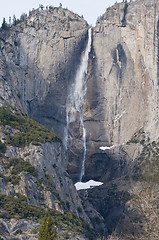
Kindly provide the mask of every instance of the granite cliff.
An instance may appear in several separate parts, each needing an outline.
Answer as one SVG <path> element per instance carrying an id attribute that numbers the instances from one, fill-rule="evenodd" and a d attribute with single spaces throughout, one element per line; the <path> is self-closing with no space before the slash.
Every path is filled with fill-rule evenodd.
<path id="1" fill-rule="evenodd" d="M 158 1 L 143 1 L 139 0 L 128 3 L 124 3 L 116 4 L 112 7 L 107 9 L 106 13 L 99 19 L 97 24 L 93 31 L 92 55 L 90 59 L 89 71 L 85 111 L 85 119 L 88 136 L 87 136 L 89 144 L 88 149 L 97 153 L 99 147 L 103 145 L 110 146 L 119 146 L 129 141 L 136 132 L 143 128 L 149 138 L 153 141 L 157 140 L 159 133 L 159 105 L 159 95 L 158 74 L 159 68 L 158 61 L 159 55 L 158 38 L 159 18 L 158 14 L 159 10 L 159 6 Z"/>
<path id="2" fill-rule="evenodd" d="M 41 143 L 33 141 L 22 147 L 15 146 L 12 136 L 17 133 L 16 128 L 9 128 L 7 124 L 1 126 L 1 145 L 6 144 L 6 150 L 1 158 L 1 184 L 0 191 L 3 196 L 11 197 L 25 196 L 28 204 L 57 210 L 64 214 L 69 210 L 81 217 L 98 231 L 102 239 L 150 239 L 155 240 L 159 239 L 158 230 L 159 226 L 158 209 L 159 194 L 158 190 L 159 128 L 159 28 L 159 4 L 157 0 L 136 0 L 136 1 L 117 3 L 106 10 L 92 30 L 92 41 L 89 55 L 87 76 L 84 77 L 87 89 L 82 111 L 82 122 L 74 121 L 68 130 L 68 134 L 72 140 L 71 144 L 64 148 L 60 142 L 53 142 L 48 139 Z M 32 118 L 45 125 L 48 129 L 52 129 L 64 139 L 67 125 L 67 101 L 70 90 L 74 84 L 76 73 L 87 44 L 89 26 L 84 19 L 66 9 L 60 7 L 41 10 L 33 10 L 25 21 L 7 30 L 0 32 L 0 105 L 2 109 L 9 105 L 13 114 L 17 112 Z M 81 162 L 84 146 L 84 140 L 86 145 L 85 168 L 84 180 L 92 179 L 103 182 L 103 186 L 77 192 L 72 183 L 79 180 Z M 35 168 L 37 173 L 36 177 L 22 171 L 18 175 L 18 183 L 14 186 L 15 180 L 12 175 L 13 160 L 28 162 Z M 2 222 L 2 230 L 6 225 L 11 229 L 14 224 L 15 219 L 9 222 Z M 78 239 L 88 239 L 83 235 L 78 235 Z M 27 224 L 35 227 L 35 222 L 30 223 L 30 218 Z M 86 132 L 85 140 L 83 132 L 85 127 Z M 9 171 L 4 167 L 9 165 Z M 73 235 L 69 233 L 70 240 Z M 7 135 L 11 137 L 9 142 Z M 41 139 L 41 135 L 35 139 Z M 18 227 L 20 222 L 16 222 Z M 84 229 L 80 232 L 85 233 Z"/>
<path id="3" fill-rule="evenodd" d="M 58 231 L 58 239 L 65 239 L 66 235 L 70 239 L 78 237 L 81 239 L 86 239 L 87 232 L 91 223 L 84 210 L 80 199 L 71 179 L 67 171 L 67 163 L 62 144 L 60 138 L 53 133 L 48 131 L 44 126 L 26 117 L 21 115 L 10 107 L 6 105 L 0 108 L 0 122 L 1 126 L 0 131 L 0 204 L 0 235 L 2 239 L 28 239 L 37 238 L 39 226 L 39 222 L 44 216 L 49 215 L 54 216 L 54 223 Z M 83 219 L 88 224 L 84 225 Z"/>
<path id="4" fill-rule="evenodd" d="M 87 89 L 84 114 L 85 124 L 87 131 L 87 144 L 86 169 L 85 180 L 93 178 L 106 184 L 93 190 L 88 190 L 88 199 L 100 214 L 104 217 L 107 230 L 107 234 L 114 232 L 114 239 L 135 239 L 157 239 L 159 222 L 158 213 L 158 201 L 159 193 L 157 187 L 159 182 L 155 175 L 158 174 L 158 161 L 159 157 L 158 153 L 159 131 L 159 91 L 158 78 L 159 66 L 158 62 L 159 54 L 159 37 L 158 33 L 159 25 L 159 2 L 149 0 L 145 1 L 137 0 L 136 1 L 117 3 L 112 7 L 108 8 L 104 15 L 99 18 L 92 34 L 92 50 L 89 62 Z M 81 198 L 83 194 L 81 190 Z"/>
<path id="5" fill-rule="evenodd" d="M 61 239 L 78 237 L 81 239 L 86 239 L 83 228 L 79 219 L 79 217 L 83 218 L 89 224 L 91 224 L 82 206 L 81 201 L 72 182 L 67 171 L 67 159 L 65 155 L 65 150 L 58 135 L 54 140 L 55 135 L 52 129 L 63 136 L 63 130 L 66 123 L 65 116 L 65 104 L 67 96 L 68 86 L 72 83 L 79 61 L 76 56 L 80 55 L 86 45 L 88 25 L 84 19 L 66 9 L 49 7 L 49 9 L 41 10 L 37 9 L 30 12 L 29 17 L 24 21 L 6 30 L 1 30 L 0 35 L 0 107 L 1 128 L 0 133 L 1 157 L 1 178 L 0 183 L 1 205 L 1 224 L 0 226 L 2 239 L 14 238 L 21 239 L 28 239 L 37 238 L 39 225 L 36 221 L 53 209 L 55 212 L 49 213 L 55 217 L 59 215 L 56 225 L 60 232 L 58 237 Z M 44 124 L 51 130 L 50 135 L 45 128 L 26 118 L 26 115 L 35 119 Z M 68 212 L 74 212 L 74 215 L 67 215 Z M 70 227 L 66 224 L 70 221 Z M 77 219 L 76 224 L 73 219 Z"/>
<path id="6" fill-rule="evenodd" d="M 88 25 L 84 19 L 66 9 L 58 8 L 49 8 L 51 9 L 40 10 L 33 10 L 25 21 L 13 27 L 8 31 L 1 32 L 1 96 L 8 102 L 17 105 L 25 113 L 44 124 L 50 128 L 54 127 L 55 131 L 63 134 L 62 130 L 65 123 L 65 106 L 67 95 L 68 87 L 72 82 L 78 65 L 80 60 L 77 56 L 79 56 L 85 47 L 87 38 Z M 19 96 L 20 100 L 18 100 L 17 95 Z"/>

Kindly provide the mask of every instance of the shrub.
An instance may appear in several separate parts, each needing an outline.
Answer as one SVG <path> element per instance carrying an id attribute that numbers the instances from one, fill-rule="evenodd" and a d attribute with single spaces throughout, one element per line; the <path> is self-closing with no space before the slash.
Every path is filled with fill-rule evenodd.
<path id="1" fill-rule="evenodd" d="M 22 230 L 21 229 L 17 229 L 16 234 L 22 234 Z"/>
<path id="2" fill-rule="evenodd" d="M 46 177 L 45 182 L 47 189 L 47 190 L 51 191 L 49 190 L 52 190 L 52 187 L 53 183 L 52 178 L 50 174 L 46 174 L 45 177 Z"/>
<path id="3" fill-rule="evenodd" d="M 21 177 L 20 179 L 20 176 L 19 176 L 14 175 L 10 177 L 10 180 L 13 185 L 18 185 L 20 181 Z"/>
<path id="4" fill-rule="evenodd" d="M 17 93 L 18 98 L 20 99 L 21 95 L 19 91 Z"/>
<path id="5" fill-rule="evenodd" d="M 78 213 L 82 213 L 82 211 L 81 207 L 79 207 L 77 208 L 78 212 Z"/>
<path id="6" fill-rule="evenodd" d="M 17 147 L 23 147 L 32 143 L 35 145 L 39 145 L 42 143 L 56 141 L 61 142 L 60 136 L 56 136 L 53 130 L 49 131 L 46 127 L 38 123 L 32 119 L 28 119 L 26 116 L 22 116 L 18 113 L 13 114 L 10 109 L 9 107 L 5 107 L 0 108 L 0 123 L 5 126 L 5 125 L 9 125 L 15 129 L 19 130 L 19 132 L 17 132 L 13 135 L 7 136 L 7 140 L 6 138 L 7 143 Z"/>
<path id="7" fill-rule="evenodd" d="M 24 171 L 31 174 L 31 175 L 35 177 L 37 176 L 37 172 L 35 168 L 28 162 L 25 162 L 23 159 L 19 158 L 11 158 L 9 161 L 9 165 L 8 163 L 7 167 L 11 167 L 12 166 L 13 168 L 11 172 L 12 175 L 17 175 L 17 174 L 22 172 L 23 171 Z"/>
<path id="8" fill-rule="evenodd" d="M 5 153 L 6 151 L 6 147 L 5 143 L 2 143 L 0 139 L 0 155 Z"/>

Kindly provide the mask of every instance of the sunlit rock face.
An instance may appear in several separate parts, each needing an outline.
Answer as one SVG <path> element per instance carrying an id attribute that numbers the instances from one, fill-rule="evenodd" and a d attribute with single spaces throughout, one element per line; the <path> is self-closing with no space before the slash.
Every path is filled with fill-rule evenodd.
<path id="1" fill-rule="evenodd" d="M 159 111 L 158 106 L 159 96 L 159 0 L 136 0 L 128 3 L 123 2 L 107 9 L 106 13 L 99 19 L 96 27 L 92 29 L 92 35 L 91 50 L 87 52 L 89 57 L 88 62 L 88 69 L 84 71 L 86 85 L 84 95 L 82 92 L 82 106 L 78 112 L 74 107 L 72 116 L 68 102 L 69 94 L 74 94 L 76 88 L 72 88 L 87 46 L 88 38 L 88 25 L 84 19 L 66 9 L 56 8 L 32 11 L 27 20 L 13 27 L 7 31 L 0 31 L 0 106 L 6 102 L 16 107 L 18 111 L 27 114 L 45 125 L 50 129 L 53 127 L 56 133 L 60 133 L 65 140 L 65 128 L 67 127 L 70 143 L 64 144 L 65 148 L 58 144 L 44 144 L 43 146 L 27 147 L 26 152 L 18 148 L 14 150 L 15 155 L 9 157 L 21 157 L 28 160 L 26 153 L 30 151 L 30 162 L 38 171 L 40 175 L 50 174 L 55 181 L 54 185 L 62 201 L 68 201 L 71 210 L 89 222 L 89 218 L 95 229 L 107 236 L 115 230 L 115 234 L 128 233 L 124 239 L 134 238 L 139 231 L 143 236 L 147 230 L 145 239 L 158 239 L 158 220 L 156 212 L 158 205 L 158 161 Z M 21 187 L 14 189 L 1 180 L 1 193 L 11 194 L 13 190 L 25 194 L 30 194 L 30 204 L 40 205 L 39 193 L 36 184 L 32 182 L 32 188 L 26 191 L 24 187 L 25 179 L 30 183 L 32 178 L 27 179 L 23 178 L 21 182 Z M 49 190 L 44 195 L 44 202 L 49 207 L 54 207 L 62 212 L 55 201 L 56 197 Z M 81 159 L 86 160 L 84 166 L 84 178 L 79 179 L 82 165 Z M 78 194 L 71 180 L 75 182 L 80 181 Z M 71 103 L 71 107 L 75 105 L 76 100 Z M 73 116 L 76 121 L 71 121 Z M 10 145 L 9 149 L 13 150 Z M 70 121 L 66 120 L 70 117 Z"/>
<path id="2" fill-rule="evenodd" d="M 0 78 L 1 82 L 0 87 L 2 96 L 5 100 L 18 108 L 21 101 L 23 111 L 35 119 L 44 124 L 49 128 L 54 128 L 57 133 L 63 134 L 63 128 L 66 123 L 65 118 L 65 106 L 69 87 L 73 80 L 80 60 L 81 52 L 86 48 L 88 24 L 85 20 L 67 9 L 59 8 L 51 8 L 53 9 L 37 10 L 33 10 L 25 21 L 13 27 L 8 31 L 2 32 L 0 42 L 1 49 L 0 54 L 1 63 Z"/>
<path id="3" fill-rule="evenodd" d="M 114 145 L 120 145 L 126 143 L 133 135 L 136 132 L 143 128 L 152 141 L 157 139 L 159 132 L 159 105 L 159 35 L 159 1 L 147 1 L 139 0 L 126 3 L 115 4 L 112 8 L 108 8 L 104 15 L 100 18 L 96 26 L 93 30 L 93 36 L 92 53 L 89 65 L 89 70 L 87 92 L 87 96 L 85 106 L 85 122 L 87 133 L 87 179 L 89 179 L 91 174 L 96 174 L 97 180 L 102 172 L 102 168 L 106 168 L 107 164 L 105 160 L 108 156 L 104 156 L 98 148 L 104 144 L 108 147 Z M 96 166 L 101 166 L 95 172 Z"/>

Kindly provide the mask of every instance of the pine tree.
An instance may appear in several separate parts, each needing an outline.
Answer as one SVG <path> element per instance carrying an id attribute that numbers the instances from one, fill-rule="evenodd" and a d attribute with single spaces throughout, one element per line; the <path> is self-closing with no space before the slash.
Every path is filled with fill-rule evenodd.
<path id="1" fill-rule="evenodd" d="M 39 9 L 43 10 L 44 8 L 45 7 L 41 4 L 39 4 Z"/>
<path id="2" fill-rule="evenodd" d="M 22 13 L 20 17 L 20 20 L 21 22 L 26 20 L 27 18 L 27 14 L 23 13 Z"/>
<path id="3" fill-rule="evenodd" d="M 13 16 L 13 26 L 15 26 L 17 24 L 17 20 L 15 14 Z"/>
<path id="4" fill-rule="evenodd" d="M 11 27 L 11 16 L 9 16 L 9 27 Z"/>
<path id="5" fill-rule="evenodd" d="M 39 231 L 39 235 L 38 240 L 56 240 L 57 234 L 56 230 L 54 226 L 54 222 L 52 217 L 50 216 L 46 217 L 44 217 L 41 224 Z"/>
<path id="6" fill-rule="evenodd" d="M 3 18 L 2 29 L 5 30 L 7 26 L 5 19 L 6 18 Z"/>

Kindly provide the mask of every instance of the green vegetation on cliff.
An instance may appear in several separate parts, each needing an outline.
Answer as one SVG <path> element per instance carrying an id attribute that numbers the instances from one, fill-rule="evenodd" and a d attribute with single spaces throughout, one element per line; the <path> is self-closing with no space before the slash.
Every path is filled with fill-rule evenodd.
<path id="1" fill-rule="evenodd" d="M 39 231 L 39 235 L 38 240 L 53 240 L 57 239 L 57 234 L 56 230 L 54 226 L 54 219 L 50 216 L 47 217 L 47 216 L 43 218 Z"/>
<path id="2" fill-rule="evenodd" d="M 32 176 L 36 177 L 37 175 L 37 173 L 34 167 L 28 162 L 27 162 L 20 158 L 12 158 L 10 159 L 9 160 L 9 164 L 8 162 L 7 168 L 12 167 L 11 174 L 15 175 L 23 171 L 24 171 L 31 174 Z"/>
<path id="3" fill-rule="evenodd" d="M 133 177 L 134 181 L 135 180 L 154 183 L 159 183 L 159 160 L 158 162 L 159 156 L 159 143 L 155 142 L 151 142 L 153 143 L 145 144 L 141 153 L 137 159 L 136 158 L 137 163 L 135 166 Z"/>
<path id="4" fill-rule="evenodd" d="M 13 218 L 28 219 L 36 221 L 42 220 L 40 234 L 40 240 L 44 239 L 46 238 L 41 238 L 43 235 L 43 231 L 49 231 L 51 234 L 50 230 L 49 230 L 51 226 L 56 226 L 56 228 L 60 230 L 58 235 L 62 236 L 67 234 L 73 236 L 80 234 L 84 234 L 91 240 L 95 239 L 95 235 L 94 231 L 90 229 L 89 225 L 85 223 L 82 219 L 78 218 L 71 212 L 67 212 L 63 214 L 53 209 L 49 209 L 32 205 L 28 204 L 26 197 L 20 194 L 16 194 L 9 196 L 4 195 L 0 194 L 0 218 L 9 219 Z M 46 216 L 50 216 L 51 220 L 49 224 L 49 229 L 45 226 L 45 220 L 48 219 Z M 56 238 L 59 239 L 68 239 L 66 238 Z M 53 238 L 47 238 L 50 239 L 55 239 Z"/>
<path id="5" fill-rule="evenodd" d="M 2 173 L 0 176 L 2 178 L 7 182 L 11 182 L 14 185 L 18 185 L 20 181 L 21 178 L 20 175 L 22 172 L 26 174 L 30 174 L 35 177 L 37 176 L 37 172 L 35 168 L 27 161 L 22 160 L 24 159 L 18 158 L 9 158 L 11 159 L 6 159 L 6 164 L 5 162 L 4 168 L 10 170 L 10 174 L 6 176 L 5 177 Z"/>
<path id="6" fill-rule="evenodd" d="M 0 142 L 0 155 L 4 154 L 6 151 L 6 145 L 4 143 L 3 144 L 1 140 Z"/>
<path id="7" fill-rule="evenodd" d="M 30 144 L 31 143 L 35 145 L 38 145 L 42 143 L 56 141 L 61 141 L 60 137 L 55 135 L 54 131 L 49 131 L 46 127 L 38 123 L 32 119 L 30 119 L 25 116 L 20 115 L 18 112 L 12 113 L 9 107 L 3 107 L 1 108 L 0 109 L 0 124 L 4 126 L 9 126 L 17 130 L 14 134 L 12 134 L 8 132 L 7 135 L 7 144 L 18 147 L 23 147 Z"/>

